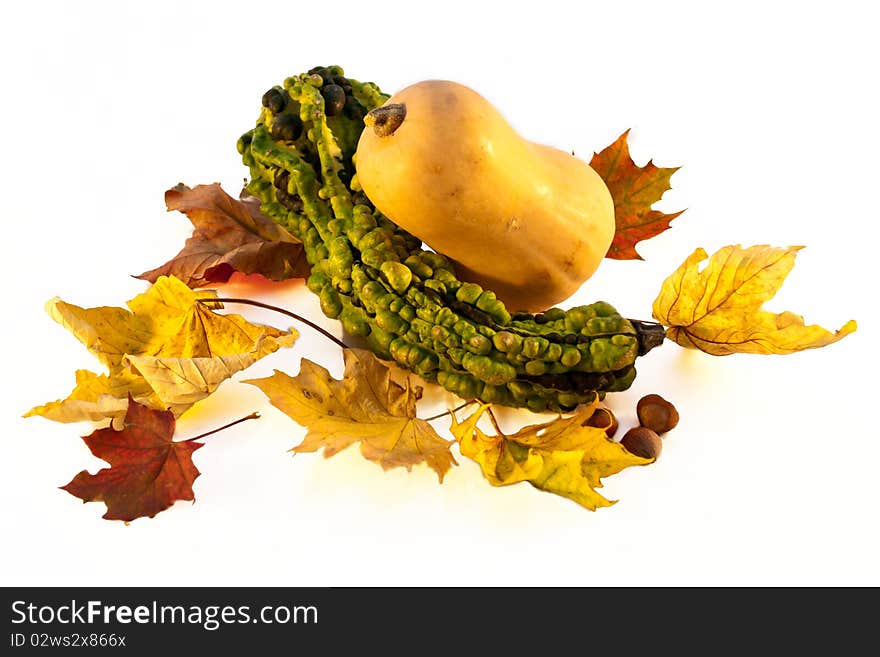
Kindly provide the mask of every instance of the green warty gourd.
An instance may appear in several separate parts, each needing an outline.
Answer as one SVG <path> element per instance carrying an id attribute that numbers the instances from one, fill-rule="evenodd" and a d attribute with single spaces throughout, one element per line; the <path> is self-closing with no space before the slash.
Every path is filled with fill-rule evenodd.
<path id="1" fill-rule="evenodd" d="M 635 359 L 663 341 L 663 326 L 622 318 L 610 304 L 601 301 L 564 310 L 555 307 L 538 314 L 511 313 L 491 291 L 458 279 L 448 258 L 423 248 L 422 243 L 381 214 L 359 188 L 353 159 L 366 114 L 389 98 L 375 84 L 347 78 L 339 66 L 327 66 L 289 78 L 263 95 L 258 123 L 238 140 L 238 149 L 251 175 L 245 192 L 259 198 L 262 211 L 302 241 L 311 269 L 307 287 L 318 296 L 323 314 L 340 321 L 347 334 L 364 339 L 373 352 L 464 398 L 539 411 L 568 411 L 607 392 L 626 390 L 635 378 Z"/>

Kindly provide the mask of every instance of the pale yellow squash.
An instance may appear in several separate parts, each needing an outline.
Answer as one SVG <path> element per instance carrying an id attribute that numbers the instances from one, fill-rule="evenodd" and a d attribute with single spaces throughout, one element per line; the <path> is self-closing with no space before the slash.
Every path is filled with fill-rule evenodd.
<path id="1" fill-rule="evenodd" d="M 588 164 L 563 151 L 523 140 L 488 101 L 466 86 L 454 82 L 430 80 L 407 87 L 369 115 L 356 152 L 357 178 L 364 192 L 382 213 L 433 248 L 456 262 L 460 278 L 492 290 L 513 310 L 541 311 L 568 298 L 593 274 L 608 250 L 615 230 L 613 199 L 601 178 Z"/>

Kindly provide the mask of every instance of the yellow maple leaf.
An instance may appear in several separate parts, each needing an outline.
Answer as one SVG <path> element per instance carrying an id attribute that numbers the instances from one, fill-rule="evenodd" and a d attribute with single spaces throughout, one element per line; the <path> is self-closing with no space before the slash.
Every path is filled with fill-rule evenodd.
<path id="1" fill-rule="evenodd" d="M 146 291 L 128 302 L 129 310 L 117 307 L 82 308 L 55 298 L 46 305 L 49 314 L 78 338 L 110 370 L 105 376 L 81 369 L 76 374 L 76 386 L 67 398 L 33 408 L 25 416 L 42 416 L 59 422 L 98 421 L 104 418 L 120 418 L 125 415 L 129 396 L 144 405 L 159 410 L 170 409 L 178 416 L 215 390 L 224 380 L 281 347 L 291 346 L 299 334 L 252 323 L 239 315 L 219 315 L 199 301 L 217 298 L 211 291 L 195 292 L 174 277 L 162 277 Z"/>
<path id="2" fill-rule="evenodd" d="M 23 417 L 40 416 L 57 422 L 100 421 L 107 418 L 124 418 L 128 406 L 128 395 L 140 403 L 157 409 L 158 400 L 147 382 L 128 371 L 124 370 L 113 376 L 99 374 L 86 370 L 76 370 L 76 386 L 66 399 L 51 402 L 32 408 Z"/>
<path id="3" fill-rule="evenodd" d="M 299 374 L 293 377 L 276 370 L 271 377 L 244 381 L 260 388 L 267 396 L 272 404 L 308 430 L 304 440 L 293 449 L 297 452 L 312 452 L 323 448 L 324 455 L 328 458 L 356 442 L 360 442 L 363 456 L 387 469 L 394 467 L 410 467 L 423 462 L 436 472 L 441 481 L 446 472 L 456 463 L 450 449 L 452 442 L 442 439 L 427 422 L 416 417 L 416 403 L 421 395 L 421 388 L 412 385 L 408 377 L 402 386 L 391 379 L 389 368 L 370 352 L 358 349 L 344 349 L 345 370 L 342 380 L 333 379 L 326 369 L 306 359 L 302 360 Z"/>
<path id="4" fill-rule="evenodd" d="M 127 355 L 123 360 L 123 364 L 129 364 L 149 386 L 161 402 L 163 407 L 170 409 L 178 415 L 198 401 L 213 393 L 221 383 L 236 373 L 245 369 L 264 356 L 277 350 L 280 345 L 276 338 L 263 335 L 255 342 L 250 351 L 210 357 L 186 358 L 177 358 Z"/>
<path id="5" fill-rule="evenodd" d="M 701 248 L 694 251 L 676 271 L 664 281 L 660 292 L 653 305 L 654 318 L 667 327 L 667 337 L 684 347 L 695 348 L 713 355 L 727 355 L 735 353 L 788 354 L 806 349 L 822 347 L 837 341 L 856 330 L 858 324 L 852 319 L 834 333 L 818 325 L 806 326 L 802 317 L 792 312 L 775 314 L 760 307 L 774 296 L 793 267 L 796 254 L 802 247 L 796 246 L 781 248 L 761 245 L 744 248 L 735 245 L 724 247 L 712 255 L 702 272 L 698 267 L 709 255 Z"/>
<path id="6" fill-rule="evenodd" d="M 561 417 L 546 423 L 527 426 L 510 435 L 490 435 L 480 430 L 476 423 L 489 407 L 485 404 L 460 424 L 453 414 L 451 432 L 458 439 L 461 453 L 477 462 L 486 478 L 492 485 L 501 486 L 527 481 L 538 489 L 566 497 L 591 510 L 614 504 L 595 490 L 602 487 L 601 479 L 634 465 L 644 465 L 654 461 L 630 454 L 622 445 L 608 438 L 604 428 L 585 426 L 597 406 L 595 402 L 569 417 Z"/>

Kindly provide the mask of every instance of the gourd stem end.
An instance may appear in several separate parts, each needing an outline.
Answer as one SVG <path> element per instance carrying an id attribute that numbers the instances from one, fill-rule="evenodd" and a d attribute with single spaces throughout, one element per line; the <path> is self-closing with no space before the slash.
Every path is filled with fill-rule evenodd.
<path id="1" fill-rule="evenodd" d="M 665 337 L 665 327 L 659 323 L 641 320 L 633 320 L 629 320 L 635 329 L 638 337 L 639 351 L 640 356 L 644 355 L 654 348 L 662 344 Z"/>
<path id="2" fill-rule="evenodd" d="M 385 137 L 393 135 L 403 122 L 406 116 L 406 108 L 405 104 L 399 103 L 392 103 L 375 108 L 366 114 L 364 121 L 365 125 L 372 128 L 375 134 L 380 137 Z"/>

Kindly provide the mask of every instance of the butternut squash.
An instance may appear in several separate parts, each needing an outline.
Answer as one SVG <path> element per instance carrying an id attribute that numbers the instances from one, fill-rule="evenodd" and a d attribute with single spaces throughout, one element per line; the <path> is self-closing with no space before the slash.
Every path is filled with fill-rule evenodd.
<path id="1" fill-rule="evenodd" d="M 367 115 L 356 153 L 357 182 L 376 207 L 391 220 L 455 262 L 461 278 L 493 290 L 511 310 L 540 311 L 567 299 L 593 274 L 608 250 L 615 230 L 613 200 L 601 177 L 586 163 L 565 152 L 522 139 L 490 103 L 473 90 L 456 82 L 432 80 L 410 85 Z"/>

